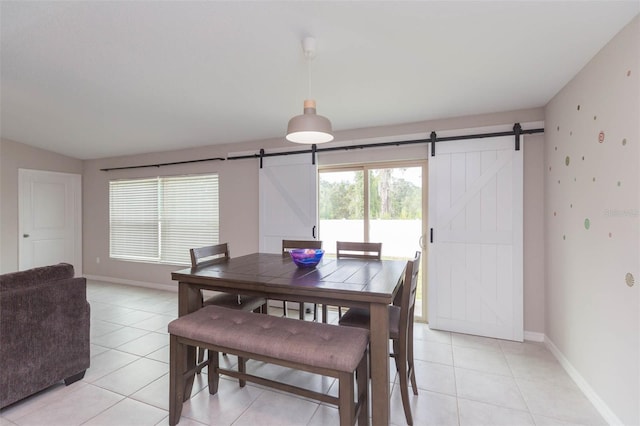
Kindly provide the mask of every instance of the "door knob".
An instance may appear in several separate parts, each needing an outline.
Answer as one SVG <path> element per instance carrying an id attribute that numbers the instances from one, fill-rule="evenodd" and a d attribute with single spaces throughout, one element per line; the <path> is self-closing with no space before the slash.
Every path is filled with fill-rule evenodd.
<path id="1" fill-rule="evenodd" d="M 23 234 L 23 238 L 27 238 L 31 235 L 28 234 Z"/>

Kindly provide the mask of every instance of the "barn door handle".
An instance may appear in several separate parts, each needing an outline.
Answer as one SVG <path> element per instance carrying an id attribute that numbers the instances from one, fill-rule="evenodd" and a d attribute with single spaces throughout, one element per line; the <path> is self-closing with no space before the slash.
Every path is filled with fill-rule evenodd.
<path id="1" fill-rule="evenodd" d="M 312 236 L 315 240 L 316 238 L 316 226 L 314 225 L 312 229 Z"/>

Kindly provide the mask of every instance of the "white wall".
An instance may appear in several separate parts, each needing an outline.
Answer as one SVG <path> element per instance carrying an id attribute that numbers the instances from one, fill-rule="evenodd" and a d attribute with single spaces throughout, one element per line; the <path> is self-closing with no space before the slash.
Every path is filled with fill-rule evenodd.
<path id="1" fill-rule="evenodd" d="M 639 295 L 640 265 L 640 175 L 638 171 L 640 135 L 640 70 L 639 63 L 640 17 L 636 17 L 547 105 L 545 112 L 546 134 L 544 184 L 545 203 L 546 295 L 546 335 L 602 403 L 600 407 L 610 422 L 631 425 L 640 425 L 640 299 Z M 632 288 L 626 284 L 626 274 L 634 275 L 636 283 Z"/>

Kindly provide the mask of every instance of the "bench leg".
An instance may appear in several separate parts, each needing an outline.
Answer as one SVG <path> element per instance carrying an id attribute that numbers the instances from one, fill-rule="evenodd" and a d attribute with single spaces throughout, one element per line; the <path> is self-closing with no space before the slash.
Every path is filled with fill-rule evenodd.
<path id="1" fill-rule="evenodd" d="M 209 393 L 214 396 L 218 391 L 219 377 L 219 352 L 208 350 L 208 381 Z"/>
<path id="2" fill-rule="evenodd" d="M 352 426 L 354 423 L 355 412 L 354 395 L 354 377 L 353 373 L 341 373 L 338 378 L 339 382 L 339 400 L 338 404 L 340 423 L 341 426 Z"/>
<path id="3" fill-rule="evenodd" d="M 185 346 L 179 342 L 177 336 L 170 335 L 170 372 L 169 377 L 170 381 L 169 392 L 169 422 L 170 426 L 176 425 L 179 421 L 181 415 L 182 407 L 185 397 L 185 383 L 183 369 L 185 362 Z"/>
<path id="4" fill-rule="evenodd" d="M 358 396 L 357 400 L 360 404 L 360 410 L 358 418 L 358 426 L 369 425 L 369 409 L 368 405 L 369 401 L 369 380 L 368 363 L 369 357 L 366 351 L 356 371 L 357 388 Z"/>

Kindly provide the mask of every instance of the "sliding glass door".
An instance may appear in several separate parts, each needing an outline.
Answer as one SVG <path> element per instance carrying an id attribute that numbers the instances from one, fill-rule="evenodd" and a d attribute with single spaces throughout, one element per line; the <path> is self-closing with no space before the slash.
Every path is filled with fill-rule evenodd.
<path id="1" fill-rule="evenodd" d="M 343 167 L 324 167 L 319 170 L 319 235 L 327 254 L 335 253 L 336 241 L 360 241 L 383 242 L 382 253 L 384 258 L 411 258 L 417 249 L 423 251 L 423 271 L 425 266 L 424 239 L 426 228 L 426 176 L 426 161 L 415 162 L 403 162 L 366 164 Z M 422 318 L 425 304 L 423 296 L 426 285 L 422 279 L 416 304 L 416 317 Z"/>

